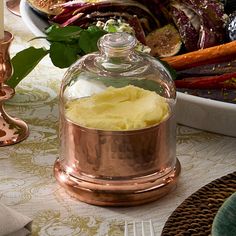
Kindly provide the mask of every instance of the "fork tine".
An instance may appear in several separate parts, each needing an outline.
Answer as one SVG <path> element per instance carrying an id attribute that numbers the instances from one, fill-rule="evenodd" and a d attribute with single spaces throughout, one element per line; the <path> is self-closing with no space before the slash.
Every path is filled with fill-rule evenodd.
<path id="1" fill-rule="evenodd" d="M 125 227 L 124 236 L 128 236 L 128 224 L 126 220 L 125 222 Z"/>
<path id="2" fill-rule="evenodd" d="M 133 223 L 133 235 L 136 236 L 137 236 L 136 226 L 136 222 L 134 220 Z"/>
<path id="3" fill-rule="evenodd" d="M 154 230 L 152 221 L 150 219 L 149 223 L 150 231 L 150 236 L 154 236 Z"/>
<path id="4" fill-rule="evenodd" d="M 142 236 L 155 236 L 154 233 L 154 229 L 153 224 L 151 220 L 147 221 L 143 221 L 139 222 L 133 221 L 134 222 L 130 223 L 130 227 L 132 225 L 131 229 L 129 226 L 129 224 L 126 220 L 125 223 L 124 232 L 124 236 L 129 236 L 129 232 L 134 236 L 138 236 L 137 228 L 138 229 L 140 230 L 140 227 L 139 228 L 138 225 L 140 226 L 140 224 L 141 222 L 141 228 L 141 232 L 140 232 Z M 146 233 L 148 234 L 145 234 L 145 229 L 148 229 Z M 149 224 L 149 228 L 148 226 L 147 224 Z"/>
<path id="5" fill-rule="evenodd" d="M 141 222 L 142 230 L 142 236 L 145 236 L 144 221 Z"/>

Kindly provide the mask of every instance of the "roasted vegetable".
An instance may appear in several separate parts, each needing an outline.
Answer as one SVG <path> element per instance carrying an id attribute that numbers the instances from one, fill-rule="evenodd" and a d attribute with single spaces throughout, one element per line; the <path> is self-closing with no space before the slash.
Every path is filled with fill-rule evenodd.
<path id="1" fill-rule="evenodd" d="M 174 26 L 170 24 L 167 25 L 152 32 L 146 37 L 146 41 L 147 45 L 151 48 L 151 53 L 153 56 L 162 57 L 167 57 L 175 55 L 180 51 L 182 43 L 180 36 L 178 32 Z"/>
<path id="2" fill-rule="evenodd" d="M 172 16 L 175 23 L 179 31 L 187 50 L 190 51 L 214 46 L 224 42 L 225 37 L 224 26 L 225 21 L 223 4 L 217 1 L 211 0 L 200 1 L 198 0 L 176 0 L 171 2 L 171 6 Z"/>
<path id="3" fill-rule="evenodd" d="M 59 14 L 62 10 L 62 8 L 60 7 L 55 7 L 56 5 L 61 4 L 66 2 L 66 0 L 46 0 L 48 1 L 42 0 L 27 0 L 28 4 L 37 12 L 42 15 L 46 16 L 51 15 L 55 15 Z"/>
<path id="4" fill-rule="evenodd" d="M 225 22 L 224 8 L 222 4 L 220 4 L 220 2 L 213 0 L 209 0 L 207 1 L 202 1 L 201 10 L 202 18 L 202 24 L 200 29 L 199 42 L 199 48 L 205 48 L 214 46 L 225 42 L 225 30 L 224 26 Z"/>
<path id="5" fill-rule="evenodd" d="M 223 89 L 225 88 L 219 89 L 194 89 L 178 88 L 177 91 L 187 94 L 188 94 L 204 98 L 216 100 L 231 103 L 236 104 L 236 90 L 234 89 Z"/>
<path id="6" fill-rule="evenodd" d="M 136 0 L 136 1 L 141 3 L 147 7 L 158 20 L 159 21 L 161 26 L 163 26 L 172 22 L 172 18 L 169 9 L 170 0 Z"/>
<path id="7" fill-rule="evenodd" d="M 177 26 L 179 32 L 183 42 L 187 51 L 193 51 L 198 49 L 198 42 L 200 26 L 200 20 L 198 16 L 195 12 L 190 10 L 183 5 L 175 1 L 176 2 L 172 2 L 171 7 L 171 13 L 176 26 Z"/>
<path id="8" fill-rule="evenodd" d="M 141 4 L 136 1 L 129 0 L 124 2 L 125 1 L 107 1 L 103 1 L 95 3 L 97 4 L 87 3 L 82 4 L 80 3 L 71 4 L 73 5 L 64 4 L 64 11 L 60 14 L 51 19 L 55 22 L 61 24 L 62 27 L 69 25 L 76 25 L 81 27 L 86 28 L 91 25 L 95 25 L 99 21 L 105 22 L 110 19 L 119 19 L 121 18 L 132 25 L 139 25 L 146 34 L 159 27 L 160 27 L 160 24 L 156 17 L 152 14 L 148 8 Z M 137 36 L 139 32 L 137 31 Z"/>
<path id="9" fill-rule="evenodd" d="M 201 76 L 220 75 L 226 73 L 232 73 L 236 71 L 236 60 L 232 60 L 234 61 L 229 61 L 220 63 L 216 63 L 199 66 L 190 68 L 188 69 L 177 71 L 177 78 L 182 79 L 180 78 L 195 76 Z"/>
<path id="10" fill-rule="evenodd" d="M 236 41 L 234 41 L 227 43 L 212 47 L 191 52 L 180 55 L 165 58 L 161 59 L 165 61 L 176 70 L 181 70 L 197 66 L 215 63 L 223 62 L 231 60 L 236 59 Z"/>
<path id="11" fill-rule="evenodd" d="M 226 29 L 227 37 L 228 37 L 230 41 L 236 40 L 236 11 L 230 14 L 226 25 Z"/>
<path id="12" fill-rule="evenodd" d="M 179 80 L 175 80 L 175 84 L 177 88 L 181 88 L 198 89 L 219 89 L 223 88 L 232 89 L 236 89 L 236 72 L 232 73 L 229 73 L 221 75 L 215 76 L 194 77 L 189 77 Z"/>

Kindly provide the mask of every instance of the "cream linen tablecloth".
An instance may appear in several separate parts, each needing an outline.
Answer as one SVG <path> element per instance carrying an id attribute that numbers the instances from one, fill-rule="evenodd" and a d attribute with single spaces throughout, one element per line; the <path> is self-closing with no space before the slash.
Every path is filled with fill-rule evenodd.
<path id="1" fill-rule="evenodd" d="M 58 93 L 60 84 L 64 71 L 53 67 L 50 61 L 47 57 L 17 88 L 16 94 L 7 105 L 8 113 L 23 119 L 28 123 L 30 130 L 30 135 L 28 139 L 16 145 L 0 148 L 0 202 L 33 219 L 33 235 L 49 235 L 66 236 L 79 235 L 86 236 L 123 235 L 123 228 L 124 220 L 144 220 L 153 219 L 156 235 L 160 235 L 165 222 L 174 209 L 187 197 L 204 185 L 217 178 L 236 170 L 236 139 L 193 129 L 178 125 L 177 132 L 177 154 L 182 166 L 182 171 L 178 187 L 175 191 L 160 200 L 150 204 L 129 208 L 107 208 L 92 206 L 78 201 L 68 196 L 63 188 L 59 187 L 53 176 L 53 164 L 58 155 L 58 140 L 57 136 L 58 124 Z M 14 34 L 15 38 L 11 47 L 12 55 L 30 45 L 38 46 L 41 41 L 28 42 L 33 36 L 19 17 L 14 16 L 5 10 L 5 21 L 6 29 Z"/>

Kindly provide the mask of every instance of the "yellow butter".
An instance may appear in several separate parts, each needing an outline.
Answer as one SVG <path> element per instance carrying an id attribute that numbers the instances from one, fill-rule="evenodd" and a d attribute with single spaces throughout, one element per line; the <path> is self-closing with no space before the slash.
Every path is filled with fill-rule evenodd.
<path id="1" fill-rule="evenodd" d="M 115 131 L 118 130 L 131 130 L 145 128 L 157 124 L 166 119 L 169 114 L 169 108 L 168 104 L 164 98 L 154 92 L 149 91 L 135 86 L 130 85 L 122 88 L 109 87 L 104 91 L 98 94 L 93 95 L 90 97 L 69 101 L 66 105 L 66 109 L 65 113 L 67 118 L 73 122 L 85 127 L 98 129 Z"/>

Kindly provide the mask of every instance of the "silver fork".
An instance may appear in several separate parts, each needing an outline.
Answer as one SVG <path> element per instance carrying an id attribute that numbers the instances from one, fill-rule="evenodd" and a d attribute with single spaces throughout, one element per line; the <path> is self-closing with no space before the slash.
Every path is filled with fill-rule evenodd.
<path id="1" fill-rule="evenodd" d="M 137 221 L 139 222 L 134 221 L 130 223 L 129 224 L 126 220 L 125 222 L 125 225 L 124 236 L 154 236 L 154 230 L 153 225 L 151 220 L 147 221 Z"/>

